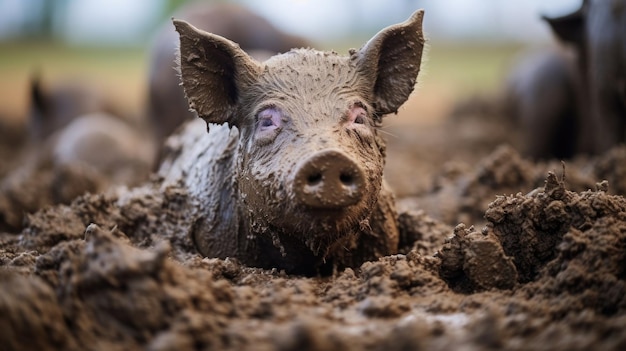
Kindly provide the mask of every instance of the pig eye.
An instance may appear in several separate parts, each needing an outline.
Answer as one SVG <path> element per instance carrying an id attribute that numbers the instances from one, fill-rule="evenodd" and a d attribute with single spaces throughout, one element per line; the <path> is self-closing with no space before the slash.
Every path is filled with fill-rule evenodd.
<path id="1" fill-rule="evenodd" d="M 357 115 L 354 121 L 355 124 L 364 124 L 365 122 L 365 117 L 362 115 Z"/>
<path id="2" fill-rule="evenodd" d="M 281 114 L 279 110 L 273 107 L 269 107 L 271 108 L 266 108 L 259 112 L 257 116 L 258 124 L 258 130 L 261 132 L 269 131 L 277 129 L 281 124 Z"/>
<path id="3" fill-rule="evenodd" d="M 367 113 L 364 107 L 360 104 L 354 104 L 349 110 L 347 116 L 347 120 L 349 125 L 353 124 L 357 124 L 362 125 L 366 123 L 367 115 Z"/>
<path id="4" fill-rule="evenodd" d="M 259 121 L 261 129 L 262 128 L 265 128 L 274 126 L 274 123 L 271 118 L 264 118 Z"/>

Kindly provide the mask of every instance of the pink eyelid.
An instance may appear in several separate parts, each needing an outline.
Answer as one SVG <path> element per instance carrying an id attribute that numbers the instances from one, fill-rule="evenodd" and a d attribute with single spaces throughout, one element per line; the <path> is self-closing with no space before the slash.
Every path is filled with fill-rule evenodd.
<path id="1" fill-rule="evenodd" d="M 259 130 L 264 131 L 273 130 L 281 126 L 282 119 L 282 115 L 280 111 L 274 107 L 270 107 L 262 110 L 258 115 Z"/>
<path id="2" fill-rule="evenodd" d="M 350 123 L 354 123 L 358 116 L 361 116 L 362 118 L 366 118 L 367 114 L 364 108 L 359 106 L 353 106 L 349 109 L 348 114 L 348 122 Z"/>

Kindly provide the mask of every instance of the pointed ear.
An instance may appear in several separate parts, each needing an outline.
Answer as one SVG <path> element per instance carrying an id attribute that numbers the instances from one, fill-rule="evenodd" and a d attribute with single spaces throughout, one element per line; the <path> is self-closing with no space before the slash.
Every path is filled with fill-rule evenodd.
<path id="1" fill-rule="evenodd" d="M 45 115 L 49 108 L 49 102 L 41 82 L 40 73 L 38 72 L 34 72 L 31 77 L 30 82 L 31 109 L 32 113 L 30 114 L 35 118 L 41 118 Z M 33 121 L 36 123 L 39 121 Z"/>
<path id="2" fill-rule="evenodd" d="M 584 1 L 580 8 L 573 12 L 564 16 L 554 17 L 542 16 L 542 19 L 548 22 L 552 30 L 559 39 L 566 43 L 572 44 L 579 48 L 582 48 L 584 37 L 585 17 L 587 1 Z"/>
<path id="3" fill-rule="evenodd" d="M 174 19 L 173 23 L 180 36 L 179 64 L 182 83 L 190 108 L 196 111 L 199 117 L 210 123 L 238 125 L 240 122 L 234 114 L 237 105 L 240 101 L 242 91 L 255 82 L 261 71 L 261 66 L 251 58 L 235 43 L 220 36 L 201 31 L 184 21 Z"/>
<path id="4" fill-rule="evenodd" d="M 383 29 L 365 44 L 357 53 L 358 67 L 368 82 L 372 82 L 371 91 L 373 99 L 372 104 L 379 115 L 397 112 L 398 108 L 407 100 L 414 88 L 420 68 L 425 41 L 422 30 L 424 10 L 418 10 L 406 21 Z"/>

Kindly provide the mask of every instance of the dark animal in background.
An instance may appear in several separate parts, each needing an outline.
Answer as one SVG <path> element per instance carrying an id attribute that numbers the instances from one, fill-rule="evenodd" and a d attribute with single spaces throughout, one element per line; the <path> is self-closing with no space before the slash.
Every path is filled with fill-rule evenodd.
<path id="1" fill-rule="evenodd" d="M 60 203 L 70 203 L 74 198 L 87 192 L 100 192 L 117 185 L 134 186 L 148 179 L 154 158 L 153 146 L 148 134 L 119 112 L 117 105 L 96 87 L 83 81 L 67 80 L 44 86 L 38 77 L 31 82 L 31 101 L 27 132 L 30 140 L 19 145 L 23 150 L 15 150 L 14 166 L 0 178 L 0 230 L 17 232 L 22 228 L 24 216 L 47 206 Z"/>
<path id="2" fill-rule="evenodd" d="M 74 79 L 59 81 L 52 84 L 44 84 L 39 74 L 35 74 L 31 80 L 30 88 L 29 133 L 31 141 L 36 144 L 43 141 L 55 132 L 70 124 L 72 120 L 79 116 L 92 113 L 105 113 L 115 116 L 121 116 L 120 109 L 100 90 L 87 82 Z"/>
<path id="3" fill-rule="evenodd" d="M 394 198 L 383 180 L 386 147 L 378 129 L 385 114 L 396 112 L 413 91 L 420 68 L 424 39 L 422 32 L 423 10 L 414 13 L 407 21 L 382 30 L 359 50 L 351 50 L 349 56 L 309 49 L 299 49 L 275 56 L 260 64 L 230 40 L 198 30 L 185 21 L 174 21 L 180 36 L 180 66 L 183 86 L 190 106 L 208 125 L 199 120 L 188 123 L 180 132 L 167 141 L 170 151 L 160 169 L 166 184 L 184 184 L 196 205 L 197 218 L 190 232 L 200 253 L 210 257 L 232 257 L 252 266 L 283 269 L 290 273 L 313 274 L 326 271 L 333 267 L 357 267 L 365 261 L 397 252 L 399 239 Z"/>
<path id="4" fill-rule="evenodd" d="M 584 0 L 581 7 L 573 13 L 561 17 L 546 18 L 556 34 L 562 41 L 573 46 L 577 53 L 577 69 L 581 78 L 582 86 L 580 100 L 589 107 L 580 111 L 586 115 L 582 119 L 582 129 L 592 131 L 590 152 L 601 153 L 626 140 L 626 0 Z"/>
<path id="5" fill-rule="evenodd" d="M 514 68 L 507 82 L 505 105 L 507 114 L 513 116 L 516 126 L 520 128 L 522 147 L 525 155 L 537 159 L 557 158 L 566 159 L 579 154 L 599 154 L 626 140 L 626 0 L 584 0 L 580 8 L 572 13 L 554 18 L 544 17 L 563 46 L 528 56 Z"/>
<path id="6" fill-rule="evenodd" d="M 226 37 L 238 43 L 242 49 L 258 58 L 266 58 L 275 54 L 285 52 L 293 48 L 309 47 L 309 43 L 305 39 L 282 32 L 268 21 L 245 7 L 234 4 L 213 4 L 205 2 L 196 2 L 185 6 L 176 13 L 175 17 L 194 23 L 199 29 L 222 36 Z M 185 121 L 192 119 L 195 115 L 190 111 L 173 64 L 178 43 L 177 35 L 172 24 L 168 22 L 160 31 L 156 38 L 152 49 L 149 76 L 148 107 L 148 117 L 155 129 L 157 145 L 161 145 L 163 140 Z"/>
<path id="7" fill-rule="evenodd" d="M 525 156 L 535 159 L 547 159 L 552 158 L 565 159 L 570 158 L 578 152 L 589 149 L 588 141 L 591 136 L 588 131 L 583 130 L 581 118 L 585 115 L 582 111 L 585 107 L 580 98 L 580 79 L 576 68 L 575 59 L 569 52 L 556 48 L 526 54 L 520 58 L 507 78 L 504 103 L 505 107 L 504 113 L 513 118 L 513 123 L 519 128 L 522 152 Z"/>
<path id="8" fill-rule="evenodd" d="M 76 197 L 88 192 L 95 193 L 104 191 L 112 186 L 118 185 L 135 186 L 148 179 L 152 165 L 154 151 L 150 141 L 138 131 L 120 118 L 106 113 L 92 113 L 75 117 L 68 124 L 32 146 L 17 165 L 0 180 L 0 230 L 16 232 L 22 228 L 24 215 L 54 204 L 68 204 Z"/>

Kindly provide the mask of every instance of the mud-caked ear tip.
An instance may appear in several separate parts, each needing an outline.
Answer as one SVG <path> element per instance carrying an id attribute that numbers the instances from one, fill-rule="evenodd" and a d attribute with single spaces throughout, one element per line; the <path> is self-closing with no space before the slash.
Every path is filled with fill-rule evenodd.
<path id="1" fill-rule="evenodd" d="M 372 99 L 371 103 L 375 108 L 377 114 L 382 115 L 397 112 L 398 108 L 406 101 L 414 88 L 421 64 L 425 40 L 423 33 L 422 25 L 424 10 L 417 10 L 405 21 L 385 28 L 372 37 L 358 52 L 358 63 L 360 72 L 365 76 L 367 81 L 374 82 L 371 87 Z"/>
<path id="2" fill-rule="evenodd" d="M 174 26 L 177 32 L 181 34 L 192 31 L 195 29 L 192 25 L 187 22 L 183 20 L 177 19 L 173 17 L 171 19 Z"/>
<path id="3" fill-rule="evenodd" d="M 411 16 L 406 22 L 409 26 L 414 28 L 417 30 L 419 39 L 422 43 L 425 42 L 425 39 L 422 31 L 424 14 L 425 13 L 424 9 L 420 9 L 416 11 L 411 15 Z"/>
<path id="4" fill-rule="evenodd" d="M 412 23 L 415 23 L 421 26 L 423 22 L 424 13 L 425 13 L 424 9 L 418 9 L 412 14 L 408 21 Z"/>

